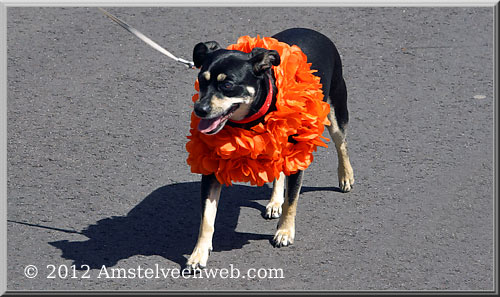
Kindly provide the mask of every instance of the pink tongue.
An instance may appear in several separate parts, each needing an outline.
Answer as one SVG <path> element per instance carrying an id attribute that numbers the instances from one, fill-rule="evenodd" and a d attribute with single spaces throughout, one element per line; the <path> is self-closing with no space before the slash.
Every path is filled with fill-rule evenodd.
<path id="1" fill-rule="evenodd" d="M 225 117 L 218 117 L 220 118 L 208 119 L 201 119 L 198 126 L 198 130 L 203 133 L 207 133 L 212 131 L 217 128 L 224 118 Z"/>

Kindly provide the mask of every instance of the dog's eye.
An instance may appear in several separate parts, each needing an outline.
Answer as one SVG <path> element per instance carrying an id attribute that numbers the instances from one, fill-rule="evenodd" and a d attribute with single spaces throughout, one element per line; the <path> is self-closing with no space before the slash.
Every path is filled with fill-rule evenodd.
<path id="1" fill-rule="evenodd" d="M 234 84 L 230 82 L 224 82 L 220 84 L 220 88 L 223 90 L 231 90 L 233 88 Z"/>

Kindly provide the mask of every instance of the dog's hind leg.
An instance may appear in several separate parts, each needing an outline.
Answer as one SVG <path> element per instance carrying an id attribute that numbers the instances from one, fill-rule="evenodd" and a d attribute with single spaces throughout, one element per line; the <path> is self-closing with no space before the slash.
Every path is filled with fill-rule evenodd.
<path id="1" fill-rule="evenodd" d="M 208 257 L 212 249 L 212 239 L 214 231 L 214 227 L 218 203 L 222 187 L 214 175 L 203 175 L 201 185 L 201 220 L 198 238 L 196 245 L 192 253 L 187 262 L 186 268 L 192 271 L 205 268 L 207 263 Z"/>
<path id="2" fill-rule="evenodd" d="M 279 177 L 273 181 L 273 190 L 271 198 L 269 202 L 266 207 L 266 212 L 264 217 L 267 219 L 279 218 L 282 212 L 282 205 L 284 201 L 284 197 L 285 181 L 286 178 L 283 172 L 281 172 Z"/>
<path id="3" fill-rule="evenodd" d="M 282 207 L 282 214 L 278 223 L 278 228 L 276 232 L 272 242 L 275 247 L 279 247 L 286 246 L 293 244 L 295 235 L 295 222 L 296 210 L 302 182 L 304 171 L 299 170 L 296 174 L 289 175 L 286 179 L 286 191 L 285 200 Z"/>
<path id="4" fill-rule="evenodd" d="M 349 159 L 345 134 L 345 132 L 348 120 L 348 114 L 346 102 L 347 98 L 347 94 L 345 88 L 345 84 L 342 78 L 341 84 L 337 88 L 331 92 L 327 100 L 333 108 L 331 108 L 328 118 L 331 123 L 327 128 L 332 139 L 335 144 L 338 157 L 338 171 L 339 187 L 342 192 L 349 192 L 354 184 L 354 176 L 352 167 Z"/>

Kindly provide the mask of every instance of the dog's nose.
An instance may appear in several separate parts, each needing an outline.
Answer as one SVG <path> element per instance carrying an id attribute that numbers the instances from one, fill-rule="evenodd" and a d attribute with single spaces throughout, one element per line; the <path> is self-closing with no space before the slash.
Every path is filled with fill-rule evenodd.
<path id="1" fill-rule="evenodd" d="M 194 106 L 194 110 L 195 114 L 199 117 L 205 117 L 209 114 L 210 110 L 210 105 L 206 104 L 195 104 Z"/>

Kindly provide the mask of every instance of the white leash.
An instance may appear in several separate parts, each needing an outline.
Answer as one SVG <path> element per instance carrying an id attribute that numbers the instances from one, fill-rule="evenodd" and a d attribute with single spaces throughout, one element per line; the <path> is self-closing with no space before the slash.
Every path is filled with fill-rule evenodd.
<path id="1" fill-rule="evenodd" d="M 155 49 L 161 53 L 187 66 L 188 68 L 195 69 L 194 63 L 192 61 L 188 61 L 184 59 L 177 57 L 164 48 L 159 45 L 155 42 L 137 30 L 102 8 L 99 8 L 105 15 L 122 27 Z"/>

